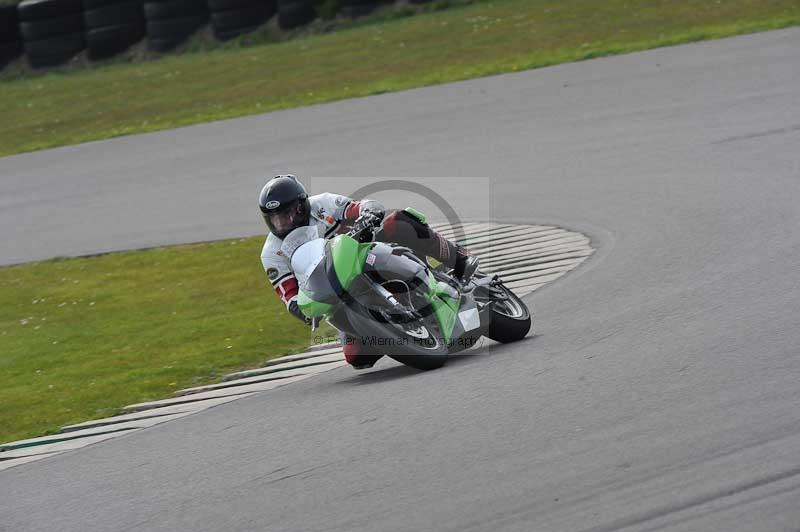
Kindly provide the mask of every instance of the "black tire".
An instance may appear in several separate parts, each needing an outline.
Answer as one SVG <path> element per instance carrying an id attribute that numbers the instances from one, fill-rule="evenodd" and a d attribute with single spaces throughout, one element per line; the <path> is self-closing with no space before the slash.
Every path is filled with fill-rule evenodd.
<path id="1" fill-rule="evenodd" d="M 180 42 L 188 37 L 206 23 L 206 18 L 201 16 L 177 18 L 158 20 L 147 20 L 147 32 L 148 39 L 172 39 Z"/>
<path id="2" fill-rule="evenodd" d="M 106 7 L 126 3 L 130 3 L 132 2 L 137 4 L 141 7 L 143 3 L 143 0 L 83 0 L 83 5 L 84 11 L 87 11 Z"/>
<path id="3" fill-rule="evenodd" d="M 110 26 L 131 25 L 144 25 L 144 19 L 141 2 L 123 2 L 85 11 L 84 16 L 85 24 L 87 28 L 102 28 Z"/>
<path id="4" fill-rule="evenodd" d="M 94 60 L 108 58 L 121 52 L 140 41 L 144 36 L 144 27 L 141 25 L 117 25 L 91 29 L 87 33 L 87 46 L 90 59 Z"/>
<path id="5" fill-rule="evenodd" d="M 359 337 L 372 338 L 381 338 L 393 340 L 377 347 L 365 347 L 365 353 L 372 355 L 386 355 L 404 364 L 419 370 L 430 370 L 440 368 L 446 363 L 449 352 L 446 341 L 442 338 L 432 316 L 423 319 L 419 324 L 419 330 L 425 329 L 428 337 L 421 339 L 417 336 L 408 335 L 402 336 L 399 326 L 379 322 L 373 319 L 366 317 L 352 309 L 348 309 L 348 321 Z"/>
<path id="6" fill-rule="evenodd" d="M 19 29 L 16 6 L 6 5 L 2 5 L 0 8 L 0 43 L 12 43 L 21 40 Z"/>
<path id="7" fill-rule="evenodd" d="M 170 0 L 156 1 L 150 0 L 144 4 L 144 14 L 148 21 L 166 19 L 197 17 L 202 16 L 207 17 L 208 9 L 205 0 Z"/>
<path id="8" fill-rule="evenodd" d="M 19 20 L 24 21 L 33 21 L 41 19 L 53 18 L 82 12 L 83 8 L 82 0 L 23 0 L 17 7 Z"/>
<path id="9" fill-rule="evenodd" d="M 309 23 L 316 18 L 313 0 L 278 0 L 278 23 L 280 28 L 285 29 L 289 29 L 301 26 Z"/>
<path id="10" fill-rule="evenodd" d="M 261 6 L 273 14 L 276 12 L 276 0 L 207 0 L 207 4 L 210 11 L 214 12 L 219 11 L 235 10 L 247 8 L 255 6 Z"/>
<path id="11" fill-rule="evenodd" d="M 491 318 L 488 337 L 493 340 L 503 343 L 509 343 L 521 340 L 529 333 L 532 323 L 532 317 L 530 311 L 522 300 L 507 287 L 501 286 L 508 298 L 507 302 L 494 302 L 491 311 Z"/>
<path id="12" fill-rule="evenodd" d="M 262 5 L 248 8 L 236 10 L 229 10 L 216 12 L 212 12 L 211 17 L 211 24 L 214 32 L 227 33 L 236 31 L 245 28 L 254 28 L 266 22 L 268 18 L 268 13 Z"/>
<path id="13" fill-rule="evenodd" d="M 21 41 L 14 41 L 12 42 L 0 42 L 0 69 L 21 55 L 23 51 L 23 46 Z"/>
<path id="14" fill-rule="evenodd" d="M 214 37 L 218 40 L 223 41 L 229 40 L 255 31 L 262 27 L 262 25 L 258 25 L 256 26 L 239 28 L 227 31 L 220 31 L 215 29 L 213 32 Z"/>
<path id="15" fill-rule="evenodd" d="M 382 2 L 379 0 L 342 0 L 341 13 L 346 16 L 351 17 L 355 17 L 367 15 L 376 9 Z"/>
<path id="16" fill-rule="evenodd" d="M 29 41 L 43 39 L 60 35 L 82 32 L 84 29 L 84 22 L 82 14 L 74 14 L 65 16 L 22 22 L 20 24 L 20 31 L 25 41 Z"/>
<path id="17" fill-rule="evenodd" d="M 33 67 L 52 66 L 65 62 L 85 49 L 86 45 L 85 37 L 84 33 L 73 33 L 44 39 L 24 42 L 24 47 L 30 63 Z"/>
<path id="18" fill-rule="evenodd" d="M 147 44 L 148 49 L 157 52 L 163 53 L 172 50 L 186 40 L 185 38 L 152 38 L 148 37 Z"/>

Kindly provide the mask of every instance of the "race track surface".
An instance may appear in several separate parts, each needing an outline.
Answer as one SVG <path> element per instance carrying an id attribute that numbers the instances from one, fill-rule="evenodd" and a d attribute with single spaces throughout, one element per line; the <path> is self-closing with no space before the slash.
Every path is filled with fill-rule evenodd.
<path id="1" fill-rule="evenodd" d="M 231 531 L 583 531 L 642 530 L 797 531 L 800 527 L 800 242 L 800 28 L 635 54 L 0 159 L 0 256 L 5 264 L 53 256 L 256 233 L 262 229 L 253 203 L 265 174 L 290 170 L 302 175 L 405 176 L 490 176 L 486 199 L 454 190 L 450 198 L 462 216 L 508 223 L 557 224 L 589 235 L 597 252 L 576 270 L 527 298 L 537 315 L 537 335 L 515 345 L 487 345 L 437 371 L 420 373 L 386 361 L 365 374 L 343 368 L 126 436 L 0 472 L 0 531 Z"/>

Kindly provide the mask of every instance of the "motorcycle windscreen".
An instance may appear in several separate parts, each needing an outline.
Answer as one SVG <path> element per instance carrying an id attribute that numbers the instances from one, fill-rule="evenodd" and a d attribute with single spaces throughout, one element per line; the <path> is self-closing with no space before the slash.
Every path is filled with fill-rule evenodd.
<path id="1" fill-rule="evenodd" d="M 298 281 L 299 289 L 309 298 L 314 301 L 324 303 L 336 303 L 337 296 L 328 278 L 326 266 L 326 241 L 321 238 L 304 243 L 294 251 L 291 261 L 292 269 Z"/>
<path id="2" fill-rule="evenodd" d="M 293 261 L 294 255 L 299 248 L 316 240 L 323 238 L 322 229 L 316 225 L 310 225 L 297 228 L 287 235 L 283 240 L 281 244 L 281 253 L 291 261 L 293 271 L 297 271 Z"/>

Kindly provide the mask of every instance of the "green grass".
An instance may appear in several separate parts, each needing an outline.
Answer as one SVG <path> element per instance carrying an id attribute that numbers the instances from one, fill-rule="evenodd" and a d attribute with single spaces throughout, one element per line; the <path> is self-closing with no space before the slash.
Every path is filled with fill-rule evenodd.
<path id="1" fill-rule="evenodd" d="M 0 81 L 0 155 L 162 129 L 358 96 L 378 93 L 625 52 L 800 24 L 800 1 L 789 0 L 497 0 L 374 24 L 361 25 L 352 29 L 276 43 L 165 57 L 158 61 L 129 64 L 114 64 L 89 70 L 48 74 Z"/>
<path id="2" fill-rule="evenodd" d="M 263 238 L 244 239 L 111 254 L 95 257 L 57 260 L 0 268 L 0 442 L 41 435 L 67 424 L 111 415 L 128 403 L 167 397 L 178 388 L 212 382 L 228 371 L 257 366 L 273 356 L 307 347 L 312 339 L 310 329 L 287 314 L 265 277 L 259 258 Z"/>

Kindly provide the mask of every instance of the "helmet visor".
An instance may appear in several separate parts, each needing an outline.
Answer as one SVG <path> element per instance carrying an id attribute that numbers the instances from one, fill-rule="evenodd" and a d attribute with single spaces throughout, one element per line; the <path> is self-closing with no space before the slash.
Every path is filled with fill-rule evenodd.
<path id="1" fill-rule="evenodd" d="M 287 235 L 294 229 L 302 224 L 302 215 L 299 211 L 297 201 L 294 201 L 289 204 L 278 209 L 264 213 L 262 213 L 266 222 L 272 233 L 279 238 L 283 238 Z"/>

